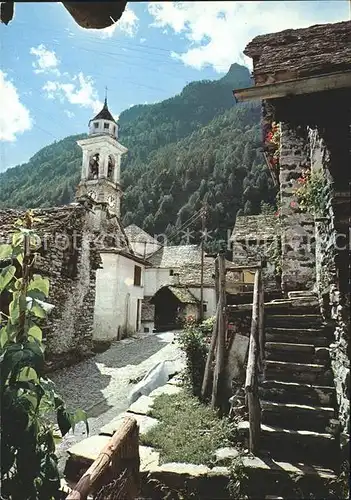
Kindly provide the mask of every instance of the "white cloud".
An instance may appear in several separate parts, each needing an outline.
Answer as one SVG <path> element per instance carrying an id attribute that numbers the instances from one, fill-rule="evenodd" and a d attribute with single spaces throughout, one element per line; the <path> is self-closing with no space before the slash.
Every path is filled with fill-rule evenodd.
<path id="1" fill-rule="evenodd" d="M 65 108 L 64 112 L 68 118 L 71 118 L 75 117 L 75 113 L 72 112 L 66 109 Z"/>
<path id="2" fill-rule="evenodd" d="M 61 74 L 57 67 L 60 63 L 60 62 L 56 55 L 54 51 L 48 50 L 42 43 L 37 47 L 32 47 L 29 53 L 37 57 L 37 60 L 33 62 L 34 72 L 37 73 L 46 73 L 50 72 L 55 74 L 58 76 Z"/>
<path id="3" fill-rule="evenodd" d="M 140 38 L 140 43 L 142 44 L 146 42 L 146 38 Z"/>
<path id="4" fill-rule="evenodd" d="M 319 23 L 334 22 L 344 20 L 338 9 L 333 9 L 332 20 L 330 13 L 326 14 L 322 7 L 330 2 L 292 2 L 244 1 L 230 2 L 223 1 L 215 2 L 208 2 L 148 2 L 148 10 L 154 19 L 152 26 L 161 28 L 163 33 L 170 27 L 175 34 L 184 35 L 189 42 L 189 46 L 184 52 L 172 53 L 173 57 L 181 61 L 186 65 L 199 69 L 209 64 L 218 72 L 224 72 L 228 70 L 230 65 L 235 62 L 251 66 L 251 59 L 244 56 L 242 52 L 249 41 L 257 35 L 279 31 L 291 28 L 300 28 Z"/>
<path id="5" fill-rule="evenodd" d="M 1 97 L 0 116 L 0 140 L 5 141 L 12 142 L 16 140 L 16 135 L 24 132 L 32 128 L 33 122 L 28 109 L 20 102 L 20 99 L 16 88 L 12 82 L 6 79 L 7 75 L 0 70 L 0 93 Z"/>
<path id="6" fill-rule="evenodd" d="M 138 24 L 139 19 L 133 10 L 127 6 L 121 17 L 117 22 L 110 26 L 106 28 L 98 30 L 89 30 L 99 35 L 103 38 L 109 38 L 113 36 L 116 30 L 130 37 L 134 37 L 138 31 L 139 23 Z"/>
<path id="7" fill-rule="evenodd" d="M 47 92 L 47 97 L 50 99 L 59 99 L 63 104 L 66 100 L 71 104 L 81 105 L 82 107 L 91 108 L 95 114 L 102 109 L 103 103 L 98 99 L 98 95 L 94 85 L 94 80 L 89 76 L 85 76 L 81 71 L 79 74 L 72 77 L 71 82 L 66 83 L 58 81 L 47 81 L 43 87 L 43 90 Z"/>

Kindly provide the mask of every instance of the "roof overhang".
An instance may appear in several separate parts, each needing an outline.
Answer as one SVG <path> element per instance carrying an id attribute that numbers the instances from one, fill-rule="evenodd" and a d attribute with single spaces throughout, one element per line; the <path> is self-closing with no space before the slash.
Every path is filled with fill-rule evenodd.
<path id="1" fill-rule="evenodd" d="M 349 71 L 310 77 L 285 81 L 264 85 L 259 85 L 249 88 L 233 90 L 233 94 L 236 102 L 244 102 L 261 99 L 273 99 L 313 93 L 340 89 L 351 88 L 351 70 Z"/>

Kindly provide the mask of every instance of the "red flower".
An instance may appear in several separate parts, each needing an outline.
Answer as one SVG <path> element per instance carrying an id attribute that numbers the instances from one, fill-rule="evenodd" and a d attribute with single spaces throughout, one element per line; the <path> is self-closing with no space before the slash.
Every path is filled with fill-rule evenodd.
<path id="1" fill-rule="evenodd" d="M 271 141 L 273 137 L 273 133 L 271 131 L 267 134 L 266 139 L 269 143 Z"/>
<path id="2" fill-rule="evenodd" d="M 301 184 L 305 183 L 306 182 L 306 178 L 301 177 L 297 179 L 297 182 Z"/>
<path id="3" fill-rule="evenodd" d="M 280 215 L 280 211 L 279 210 L 274 213 L 275 216 L 279 216 Z"/>
<path id="4" fill-rule="evenodd" d="M 298 205 L 296 201 L 291 201 L 290 204 L 291 209 L 292 208 L 296 208 Z"/>

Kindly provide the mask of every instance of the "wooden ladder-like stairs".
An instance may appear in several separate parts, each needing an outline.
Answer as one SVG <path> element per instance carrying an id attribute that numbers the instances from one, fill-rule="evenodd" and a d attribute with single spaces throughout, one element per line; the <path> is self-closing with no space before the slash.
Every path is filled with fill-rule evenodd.
<path id="1" fill-rule="evenodd" d="M 285 312 L 270 312 L 266 309 L 265 330 L 265 344 L 266 366 L 264 379 L 259 388 L 261 411 L 260 451 L 258 457 L 254 458 L 250 468 L 250 459 L 246 460 L 249 479 L 249 498 L 338 498 L 334 496 L 336 475 L 335 471 L 338 466 L 338 450 L 335 390 L 329 356 L 330 330 L 316 311 L 316 307 L 307 306 L 296 309 L 290 308 Z M 247 444 L 249 436 L 249 423 L 245 421 L 238 425 L 239 432 Z"/>

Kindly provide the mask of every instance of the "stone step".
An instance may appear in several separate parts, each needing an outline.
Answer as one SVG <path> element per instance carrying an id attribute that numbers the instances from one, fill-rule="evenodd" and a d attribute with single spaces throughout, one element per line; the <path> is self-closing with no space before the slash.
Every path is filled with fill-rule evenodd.
<path id="1" fill-rule="evenodd" d="M 265 376 L 266 380 L 276 380 L 290 382 L 301 382 L 309 384 L 324 385 L 333 385 L 333 375 L 331 370 L 326 368 L 325 364 L 311 364 L 281 361 L 266 360 L 266 369 Z"/>
<path id="2" fill-rule="evenodd" d="M 304 290 L 300 291 L 292 291 L 288 292 L 288 297 L 289 299 L 304 298 L 318 298 L 318 294 L 315 292 L 313 291 Z"/>
<path id="3" fill-rule="evenodd" d="M 334 418 L 335 414 L 334 408 L 326 407 L 302 405 L 295 403 L 283 403 L 261 400 L 262 418 L 262 423 L 269 425 L 287 429 L 298 430 L 307 430 L 324 433 L 326 429 L 330 424 L 330 420 Z"/>
<path id="4" fill-rule="evenodd" d="M 265 319 L 265 325 L 268 327 L 281 327 L 308 328 L 317 328 L 323 326 L 323 320 L 319 314 L 269 314 Z"/>
<path id="5" fill-rule="evenodd" d="M 291 343 L 277 342 L 266 342 L 265 346 L 266 354 L 266 359 L 272 360 L 300 362 L 301 363 L 313 363 L 315 356 L 315 346 L 311 344 Z"/>
<path id="6" fill-rule="evenodd" d="M 324 498 L 338 498 L 337 496 L 331 497 L 329 485 L 336 481 L 336 475 L 332 469 L 324 468 L 313 465 L 308 466 L 304 463 L 293 463 L 274 460 L 267 456 L 262 458 L 256 457 L 244 457 L 243 462 L 244 470 L 248 477 L 246 494 L 247 493 L 250 499 L 262 499 L 266 495 L 275 495 L 286 499 L 309 498 Z"/>
<path id="7" fill-rule="evenodd" d="M 264 380 L 258 390 L 261 398 L 266 400 L 284 403 L 296 403 L 334 407 L 335 403 L 335 388 L 332 386 L 323 386 L 290 382 L 286 382 L 274 380 Z"/>
<path id="8" fill-rule="evenodd" d="M 300 343 L 303 344 L 312 344 L 315 346 L 328 346 L 330 343 L 325 333 L 321 329 L 293 328 L 289 328 L 267 327 L 265 331 L 266 342 Z"/>
<path id="9" fill-rule="evenodd" d="M 335 437 L 327 433 L 319 433 L 307 430 L 294 430 L 261 424 L 260 445 L 260 449 L 264 450 L 273 455 L 275 459 L 291 461 L 300 461 L 309 462 L 323 466 L 334 467 L 336 462 L 337 454 L 337 443 Z M 247 447 L 249 439 L 249 421 L 239 423 L 237 428 L 240 436 L 242 436 Z"/>

